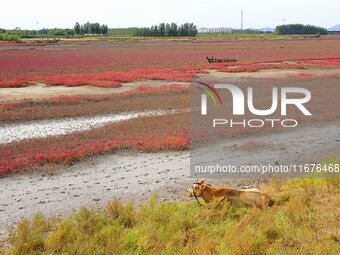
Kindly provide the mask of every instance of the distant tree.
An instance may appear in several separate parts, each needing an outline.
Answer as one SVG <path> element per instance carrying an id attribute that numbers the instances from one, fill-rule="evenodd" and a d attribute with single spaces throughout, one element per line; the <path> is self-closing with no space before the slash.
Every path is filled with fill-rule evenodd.
<path id="1" fill-rule="evenodd" d="M 171 35 L 171 25 L 167 23 L 165 26 L 165 32 L 164 36 L 166 37 L 170 37 Z"/>
<path id="2" fill-rule="evenodd" d="M 185 29 L 184 24 L 183 24 L 179 26 L 178 31 L 178 36 L 186 36 L 186 32 Z"/>
<path id="3" fill-rule="evenodd" d="M 108 33 L 108 26 L 103 24 L 102 26 L 101 24 L 100 30 L 101 34 L 105 34 L 104 35 Z"/>
<path id="4" fill-rule="evenodd" d="M 71 36 L 75 35 L 74 30 L 72 29 L 64 29 L 63 33 L 64 33 L 65 36 Z"/>
<path id="5" fill-rule="evenodd" d="M 19 36 L 22 38 L 31 38 L 36 37 L 34 36 L 38 33 L 34 30 L 20 30 L 20 32 L 18 32 Z"/>
<path id="6" fill-rule="evenodd" d="M 310 25 L 296 24 L 290 24 L 286 25 L 276 26 L 275 32 L 278 34 L 284 34 L 282 35 L 289 34 L 316 34 L 325 35 L 327 34 L 327 30 L 324 28 Z"/>
<path id="7" fill-rule="evenodd" d="M 145 37 L 150 36 L 151 36 L 152 33 L 151 32 L 150 28 L 144 28 L 143 36 Z"/>
<path id="8" fill-rule="evenodd" d="M 155 37 L 159 35 L 158 28 L 157 24 L 156 26 L 155 24 L 154 29 L 150 29 L 152 30 L 151 36 L 154 36 Z"/>
<path id="9" fill-rule="evenodd" d="M 63 37 L 67 36 L 65 37 L 73 36 L 74 34 L 74 30 L 72 29 L 61 29 L 56 28 L 49 30 L 48 35 L 54 37 Z"/>
<path id="10" fill-rule="evenodd" d="M 77 21 L 74 27 L 74 30 L 75 34 L 79 35 L 80 33 L 81 35 L 81 28 L 79 23 Z"/>
<path id="11" fill-rule="evenodd" d="M 107 34 L 109 30 L 107 25 L 102 24 L 101 26 L 99 23 L 94 23 L 86 22 L 85 24 L 81 25 L 77 22 L 74 28 L 74 32 L 77 34 Z"/>
<path id="12" fill-rule="evenodd" d="M 88 22 L 83 25 L 84 34 L 90 34 L 91 30 L 90 29 L 90 23 Z"/>
<path id="13" fill-rule="evenodd" d="M 188 23 L 184 23 L 183 26 L 184 35 L 182 36 L 188 36 L 189 34 L 189 24 Z"/>
<path id="14" fill-rule="evenodd" d="M 50 29 L 43 28 L 38 31 L 38 35 L 47 35 L 50 30 Z"/>
<path id="15" fill-rule="evenodd" d="M 198 31 L 197 32 L 197 27 L 192 23 L 186 23 L 179 26 L 175 23 L 168 24 L 162 23 L 158 24 L 160 25 L 151 26 L 150 28 L 143 27 L 145 28 L 135 28 L 134 31 L 133 35 L 136 36 L 141 36 L 162 37 L 166 37 L 187 36 L 191 36 L 193 37 L 197 35 Z"/>
<path id="16" fill-rule="evenodd" d="M 92 25 L 92 31 L 93 29 L 92 33 L 95 34 L 101 34 L 101 27 L 99 23 L 95 23 L 93 24 Z"/>
<path id="17" fill-rule="evenodd" d="M 196 36 L 196 35 L 198 32 L 197 27 L 192 23 L 188 23 L 188 36 L 192 36 L 190 37 Z"/>
<path id="18" fill-rule="evenodd" d="M 178 27 L 176 23 L 171 23 L 170 30 L 170 36 L 177 36 L 178 34 Z"/>
<path id="19" fill-rule="evenodd" d="M 158 32 L 160 37 L 164 37 L 165 35 L 165 23 L 160 23 L 159 27 L 159 31 Z"/>

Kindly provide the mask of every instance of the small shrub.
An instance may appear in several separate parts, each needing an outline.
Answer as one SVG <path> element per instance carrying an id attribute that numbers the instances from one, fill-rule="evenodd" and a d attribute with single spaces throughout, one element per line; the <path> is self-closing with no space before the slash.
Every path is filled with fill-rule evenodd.
<path id="1" fill-rule="evenodd" d="M 0 41 L 4 41 L 15 42 L 19 41 L 19 39 L 20 39 L 18 35 L 11 34 L 7 33 L 0 33 Z"/>

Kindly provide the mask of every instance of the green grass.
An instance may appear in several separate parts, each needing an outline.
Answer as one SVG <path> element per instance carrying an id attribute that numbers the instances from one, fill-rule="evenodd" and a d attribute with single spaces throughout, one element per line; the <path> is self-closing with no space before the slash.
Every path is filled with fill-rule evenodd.
<path id="1" fill-rule="evenodd" d="M 74 41 L 91 41 L 95 42 L 106 41 L 111 42 L 109 41 L 120 42 L 132 42 L 147 41 L 151 40 L 156 42 L 159 41 L 186 41 L 191 42 L 193 39 L 193 37 L 139 37 L 120 35 L 110 35 L 106 36 L 84 36 L 62 37 L 44 37 L 26 38 L 22 38 L 21 41 L 23 42 L 34 43 L 41 42 Z"/>
<path id="2" fill-rule="evenodd" d="M 6 41 L 13 42 L 13 41 L 15 42 L 20 41 L 20 37 L 19 36 L 15 34 L 5 33 L 0 33 L 0 41 Z"/>
<path id="3" fill-rule="evenodd" d="M 132 205 L 123 205 L 116 201 L 109 203 L 104 211 L 92 211 L 85 208 L 63 220 L 48 218 L 38 215 L 33 220 L 22 220 L 15 230 L 10 233 L 9 242 L 11 248 L 4 249 L 0 254 L 126 254 L 227 254 L 235 255 L 240 254 L 339 254 L 340 248 L 339 212 L 340 200 L 340 180 L 312 179 L 298 179 L 286 181 L 271 181 L 265 191 L 272 196 L 276 204 L 271 208 L 262 210 L 247 208 L 234 208 L 224 205 L 213 203 L 205 207 L 198 207 L 195 201 L 187 203 L 158 203 L 155 196 L 146 204 L 137 208 Z"/>
<path id="4" fill-rule="evenodd" d="M 247 34 L 248 33 L 199 33 L 196 38 L 202 40 L 226 39 L 250 40 L 258 39 L 275 40 L 286 40 L 300 38 L 314 38 L 317 36 L 313 35 L 279 35 L 274 33 L 272 34 L 251 33 Z"/>
<path id="5" fill-rule="evenodd" d="M 265 35 L 259 34 L 254 34 L 220 33 L 200 33 L 195 37 L 135 37 L 127 32 L 126 34 L 122 33 L 123 34 L 109 34 L 105 36 L 78 36 L 60 37 L 56 36 L 52 37 L 51 36 L 28 38 L 21 38 L 21 41 L 26 42 L 53 42 L 53 40 L 62 41 L 120 41 L 135 42 L 152 40 L 153 41 L 184 41 L 191 42 L 197 40 L 205 40 L 209 41 L 222 40 L 236 40 L 240 41 L 263 40 L 287 40 L 301 38 L 314 38 L 316 35 L 288 35 L 266 34 Z"/>

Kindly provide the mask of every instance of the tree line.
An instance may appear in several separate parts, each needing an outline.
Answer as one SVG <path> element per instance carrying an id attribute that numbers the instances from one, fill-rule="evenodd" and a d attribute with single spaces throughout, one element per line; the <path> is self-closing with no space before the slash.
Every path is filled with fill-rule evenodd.
<path id="1" fill-rule="evenodd" d="M 108 26 L 104 24 L 94 23 L 87 22 L 87 23 L 80 25 L 77 21 L 73 29 L 75 34 L 77 35 L 92 34 L 103 34 L 103 35 L 108 33 Z"/>
<path id="2" fill-rule="evenodd" d="M 314 34 L 327 35 L 327 29 L 320 27 L 311 25 L 295 24 L 289 24 L 287 25 L 281 25 L 276 27 L 275 32 L 278 34 L 284 35 L 293 34 Z"/>
<path id="3" fill-rule="evenodd" d="M 150 27 L 137 28 L 134 32 L 134 36 L 141 37 L 175 37 L 188 36 L 193 37 L 197 35 L 198 31 L 196 26 L 192 23 L 185 23 L 179 26 L 175 23 L 160 23 L 159 25 L 155 25 Z"/>
<path id="4" fill-rule="evenodd" d="M 134 27 L 130 28 L 113 28 L 109 29 L 107 25 L 98 23 L 93 23 L 87 22 L 81 25 L 77 22 L 73 28 L 62 29 L 58 28 L 50 29 L 43 28 L 39 30 L 22 30 L 18 27 L 11 30 L 0 29 L 0 41 L 18 41 L 22 38 L 34 38 L 45 37 L 49 38 L 64 37 L 81 37 L 87 35 L 98 35 L 121 36 L 152 37 L 180 37 L 184 36 L 194 37 L 198 33 L 196 25 L 192 23 L 185 23 L 179 26 L 175 23 L 162 23 L 149 27 L 138 28 Z M 281 25 L 276 27 L 275 32 L 277 34 L 283 35 L 292 34 L 308 34 L 325 35 L 329 32 L 324 28 L 311 25 L 295 24 L 289 24 L 287 25 Z M 260 31 L 248 29 L 246 30 L 232 30 L 232 33 L 243 34 L 260 33 Z"/>
<path id="5" fill-rule="evenodd" d="M 103 24 L 96 23 L 92 23 L 88 22 L 82 25 L 77 22 L 73 28 L 65 28 L 67 29 L 55 28 L 51 29 L 43 28 L 39 30 L 22 30 L 18 27 L 12 30 L 6 30 L 0 28 L 0 41 L 18 41 L 22 38 L 27 38 L 50 37 L 67 37 L 82 36 L 87 34 L 98 35 L 104 35 L 108 34 L 109 29 L 107 25 Z"/>
<path id="6" fill-rule="evenodd" d="M 88 34 L 97 35 L 106 35 L 108 32 L 108 26 L 104 24 L 86 22 L 85 24 L 80 25 L 77 21 L 72 30 L 71 28 L 63 29 L 56 28 L 52 29 L 42 29 L 38 31 L 38 34 L 56 37 L 56 36 L 69 37 L 76 35 L 79 36 Z"/>

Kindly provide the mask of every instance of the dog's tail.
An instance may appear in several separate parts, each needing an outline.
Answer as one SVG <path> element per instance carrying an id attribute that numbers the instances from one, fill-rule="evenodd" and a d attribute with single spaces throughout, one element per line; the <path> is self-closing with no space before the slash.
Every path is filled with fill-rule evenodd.
<path id="1" fill-rule="evenodd" d="M 266 201 L 264 201 L 265 203 L 268 207 L 272 207 L 274 205 L 274 201 L 266 194 L 264 194 L 265 196 L 264 200 Z"/>
<path id="2" fill-rule="evenodd" d="M 274 205 L 274 201 L 270 198 L 269 197 L 268 206 L 271 207 Z"/>

